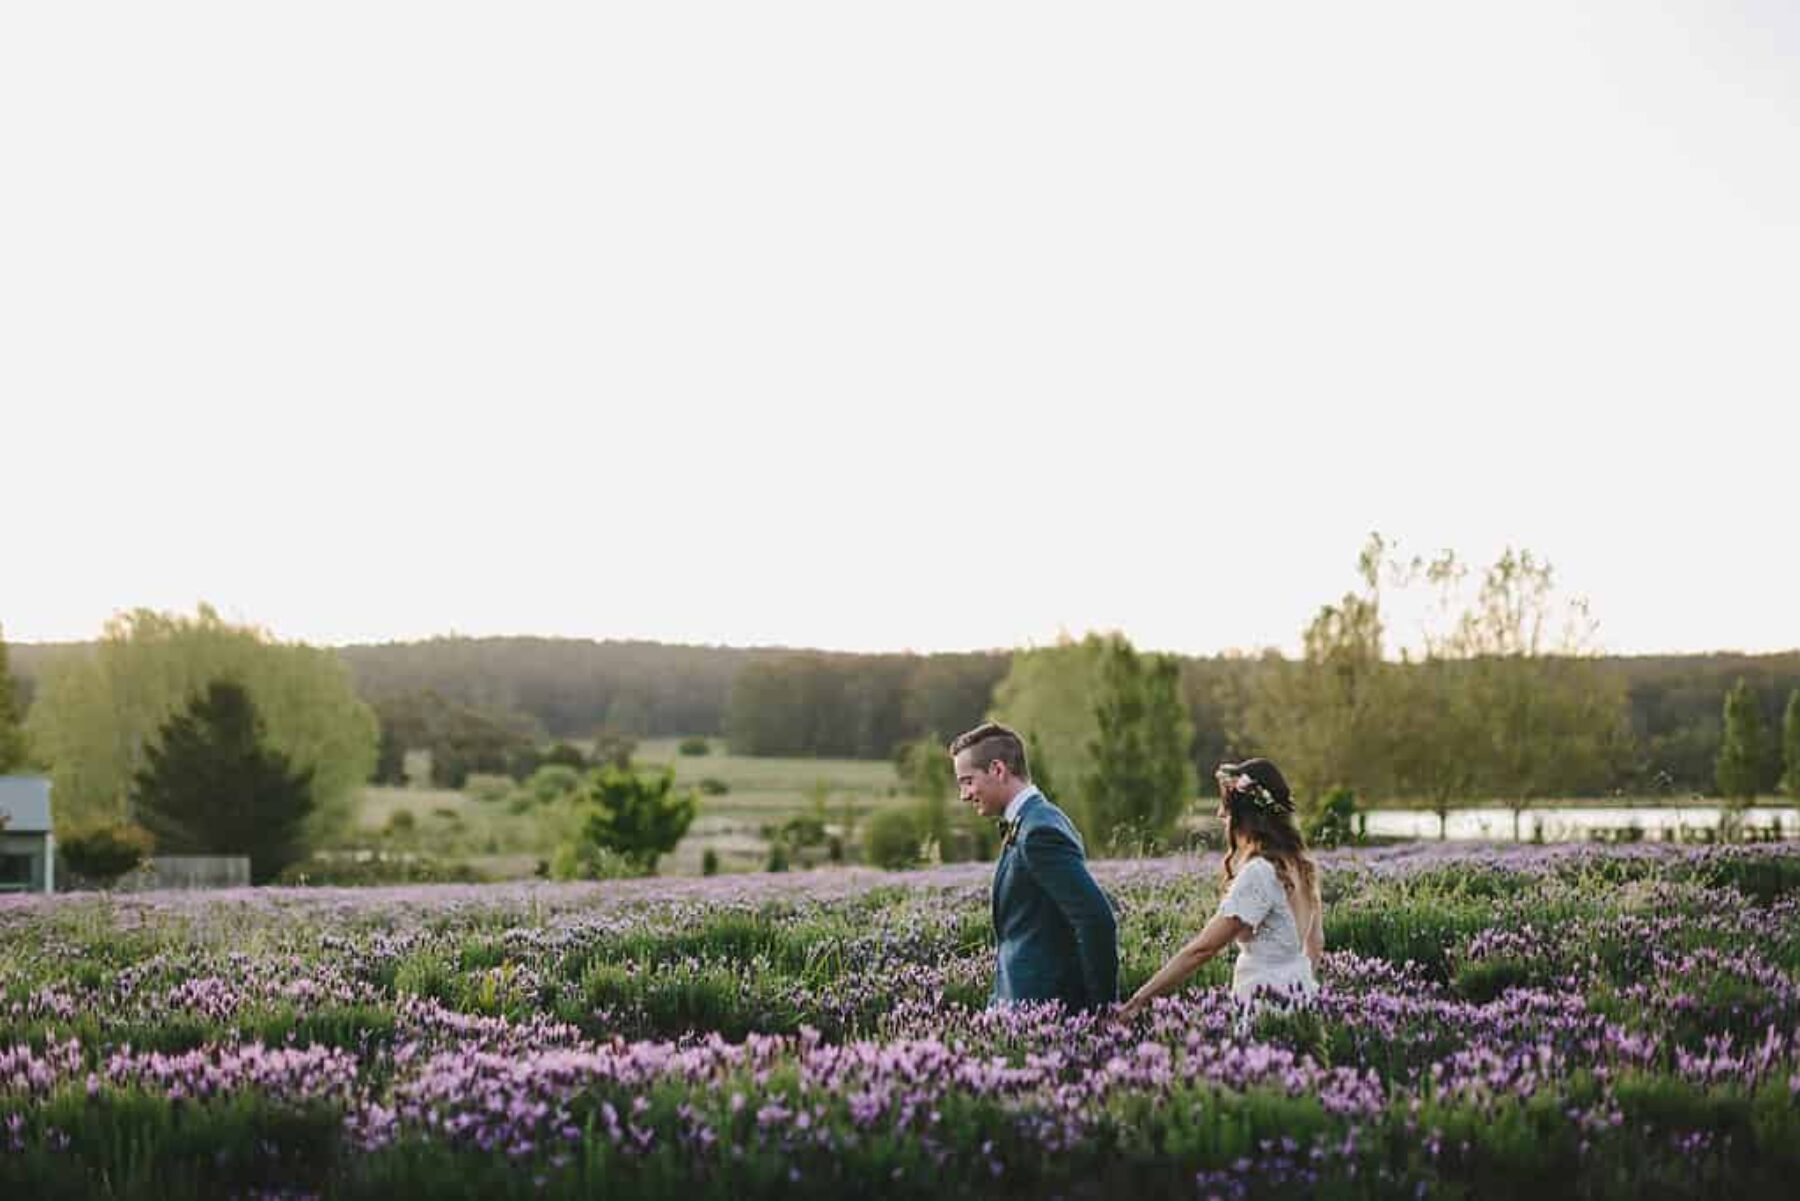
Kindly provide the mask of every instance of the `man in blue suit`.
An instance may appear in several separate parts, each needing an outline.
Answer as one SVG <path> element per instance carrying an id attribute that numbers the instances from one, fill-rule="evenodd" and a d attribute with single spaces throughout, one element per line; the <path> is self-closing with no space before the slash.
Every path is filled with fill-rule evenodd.
<path id="1" fill-rule="evenodd" d="M 949 745 L 960 798 L 984 817 L 1002 819 L 1003 843 L 992 886 L 993 921 L 997 944 L 997 972 L 990 1003 L 1059 1000 L 1072 1010 L 1099 1009 L 1118 999 L 1117 926 L 1111 903 L 1086 868 L 1084 842 L 1069 819 L 1032 784 L 1023 744 L 1017 732 L 989 722 L 959 736 Z"/>

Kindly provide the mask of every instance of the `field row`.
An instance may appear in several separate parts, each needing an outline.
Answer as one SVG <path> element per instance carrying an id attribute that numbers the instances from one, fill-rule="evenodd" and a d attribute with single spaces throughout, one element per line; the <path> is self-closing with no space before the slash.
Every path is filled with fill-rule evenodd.
<path id="1" fill-rule="evenodd" d="M 1354 1197 L 1416 1190 L 1499 1196 L 1546 1188 L 1560 1195 L 1780 1195 L 1800 1163 L 1800 846 L 1731 849 L 1411 847 L 1325 856 L 1330 956 L 1316 1005 L 1240 1007 L 1223 991 L 1224 963 L 1132 1025 L 1040 1008 L 984 1009 L 991 964 L 984 866 L 895 875 L 858 871 L 672 881 L 15 900 L 0 906 L 0 1185 L 38 1195 L 166 1196 L 272 1190 L 340 1195 L 825 1196 L 856 1186 L 914 1195 L 1278 1195 L 1301 1188 Z M 1211 912 L 1217 860 L 1177 859 L 1097 865 L 1122 911 L 1124 984 L 1133 988 Z"/>

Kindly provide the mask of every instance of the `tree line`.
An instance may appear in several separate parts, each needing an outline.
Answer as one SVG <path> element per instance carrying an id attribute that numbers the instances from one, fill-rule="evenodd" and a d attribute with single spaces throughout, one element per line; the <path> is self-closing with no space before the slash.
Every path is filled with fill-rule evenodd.
<path id="1" fill-rule="evenodd" d="M 1360 586 L 1317 611 L 1295 660 L 1271 653 L 1203 658 L 1143 653 L 1117 633 L 1005 653 L 895 656 L 575 642 L 567 661 L 625 664 L 617 678 L 558 673 L 552 639 L 444 639 L 401 647 L 318 649 L 224 622 L 205 605 L 194 618 L 140 611 L 118 616 L 94 645 L 0 649 L 0 770 L 47 769 L 54 775 L 59 840 L 125 862 L 149 839 L 164 853 L 251 853 L 253 878 L 265 881 L 341 831 L 361 783 L 404 781 L 408 751 L 429 751 L 433 782 L 457 789 L 476 771 L 534 780 L 546 770 L 627 778 L 636 733 L 724 734 L 740 755 L 893 758 L 921 807 L 908 830 L 893 822 L 897 860 L 915 843 L 948 847 L 981 835 L 950 822 L 943 741 L 992 715 L 1026 734 L 1036 778 L 1106 844 L 1164 842 L 1212 763 L 1263 753 L 1281 762 L 1311 818 L 1343 813 L 1343 799 L 1422 801 L 1442 815 L 1461 802 L 1503 800 L 1518 815 L 1540 799 L 1703 792 L 1739 803 L 1778 792 L 1800 798 L 1800 654 L 1605 658 L 1592 651 L 1593 622 L 1582 603 L 1558 599 L 1548 563 L 1514 550 L 1476 572 L 1450 554 L 1407 560 L 1374 536 L 1359 559 Z M 602 790 L 574 847 L 643 857 L 684 828 L 694 806 L 649 779 L 629 806 Z M 1411 589 L 1431 596 L 1439 619 L 1411 644 L 1394 645 L 1394 597 Z"/>
<path id="2" fill-rule="evenodd" d="M 1724 739 L 1724 697 L 1740 680 L 1766 732 L 1746 762 L 1759 794 L 1774 793 L 1785 767 L 1779 736 L 1788 698 L 1800 685 L 1800 653 L 1606 657 L 1554 638 L 1520 653 L 1505 640 L 1524 634 L 1496 619 L 1448 628 L 1421 651 L 1394 653 L 1382 605 L 1396 578 L 1389 562 L 1339 602 L 1323 606 L 1298 659 L 1265 653 L 1158 657 L 1172 664 L 1191 731 L 1190 761 L 1201 766 L 1260 750 L 1303 765 L 1309 784 L 1350 783 L 1367 797 L 1468 798 L 1712 793 Z M 470 771 L 530 772 L 530 747 L 548 740 L 687 735 L 725 736 L 736 754 L 886 759 L 922 737 L 947 738 L 992 714 L 1023 713 L 1073 782 L 1086 768 L 1100 657 L 1055 647 L 973 654 L 870 654 L 531 638 L 448 638 L 314 652 L 341 662 L 356 693 L 378 717 L 381 753 L 373 776 L 393 780 L 405 749 L 432 749 L 434 777 L 453 787 Z M 16 687 L 0 700 L 0 711 L 26 714 L 59 660 L 105 660 L 108 642 L 12 648 Z M 1544 565 L 1515 554 L 1490 619 L 1522 603 L 1544 617 Z M 133 717 L 132 734 L 84 749 L 116 793 L 151 715 Z M 1612 728 L 1574 740 L 1561 736 L 1548 702 L 1599 705 L 1615 718 Z M 1435 587 L 1455 577 L 1456 563 L 1413 566 L 1413 582 Z M 73 803 L 88 807 L 96 790 L 79 785 Z M 72 792 L 59 782 L 59 808 Z M 1478 598 L 1462 614 L 1480 617 Z"/>
<path id="3" fill-rule="evenodd" d="M 891 655 L 582 642 L 571 639 L 454 639 L 337 649 L 361 698 L 397 716 L 382 729 L 389 734 L 406 722 L 405 709 L 452 705 L 463 710 L 461 741 L 497 743 L 502 732 L 541 738 L 589 738 L 602 729 L 642 738 L 694 734 L 729 738 L 734 752 L 755 755 L 885 758 L 928 732 L 947 737 L 980 721 L 1002 683 L 1029 651 L 976 654 Z M 1566 777 L 1566 794 L 1576 796 L 1710 793 L 1724 733 L 1725 694 L 1742 678 L 1767 731 L 1780 728 L 1788 696 L 1800 685 L 1800 652 L 1759 655 L 1729 654 L 1598 657 L 1593 668 L 1623 694 L 1629 738 L 1624 753 L 1601 770 Z M 1267 681 L 1299 668 L 1298 662 L 1271 653 L 1174 657 L 1193 729 L 1195 762 L 1214 764 L 1253 742 L 1253 703 Z M 91 653 L 95 644 L 11 646 L 16 689 L 0 703 L 23 716 L 55 659 Z M 1777 738 L 1768 738 L 1756 768 L 1760 793 L 1773 793 L 1782 768 Z M 1456 669 L 1407 664 L 1425 686 L 1453 688 Z M 477 770 L 500 770 L 489 756 Z"/>
<path id="4" fill-rule="evenodd" d="M 927 731 L 947 736 L 978 723 L 1023 651 L 974 654 L 888 655 L 517 638 L 445 638 L 414 643 L 336 648 L 334 654 L 348 666 L 357 695 L 372 705 L 452 704 L 488 722 L 544 738 L 587 738 L 602 729 L 637 737 L 728 736 L 737 754 L 885 758 Z M 1623 692 L 1631 753 L 1601 776 L 1576 781 L 1575 795 L 1709 792 L 1722 743 L 1724 697 L 1742 678 L 1768 731 L 1780 727 L 1788 697 L 1800 684 L 1799 652 L 1757 655 L 1727 653 L 1596 658 L 1596 669 Z M 1271 652 L 1202 657 L 1174 655 L 1194 731 L 1196 762 L 1214 763 L 1245 742 L 1251 702 L 1263 681 L 1297 664 Z M 1 700 L 22 721 L 56 659 L 91 654 L 96 644 L 12 644 L 13 691 Z M 1764 745 L 1759 791 L 1771 793 L 1780 770 L 1778 751 Z"/>

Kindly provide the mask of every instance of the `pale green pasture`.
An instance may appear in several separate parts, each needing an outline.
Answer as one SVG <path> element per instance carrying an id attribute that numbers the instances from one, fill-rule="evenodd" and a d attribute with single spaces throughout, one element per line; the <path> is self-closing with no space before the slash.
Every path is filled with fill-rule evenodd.
<path id="1" fill-rule="evenodd" d="M 695 791 L 699 814 L 687 837 L 660 866 L 665 874 L 699 874 L 705 851 L 713 850 L 725 871 L 761 869 L 769 851 L 763 829 L 816 811 L 817 797 L 823 796 L 825 820 L 834 833 L 846 834 L 846 819 L 855 826 L 881 807 L 910 804 L 892 762 L 804 758 L 758 758 L 727 754 L 723 739 L 711 739 L 712 752 L 701 757 L 678 754 L 679 738 L 643 740 L 634 754 L 634 765 L 645 770 L 673 764 L 678 787 Z M 515 814 L 508 800 L 476 799 L 485 786 L 477 780 L 466 790 L 373 786 L 363 789 L 353 825 L 358 844 L 466 860 L 495 877 L 529 876 L 538 858 L 548 858 L 559 834 L 549 812 L 534 807 Z M 411 810 L 415 827 L 410 833 L 384 834 L 395 812 Z M 702 779 L 723 781 L 729 791 L 713 796 L 699 790 Z"/>
<path id="2" fill-rule="evenodd" d="M 363 789 L 355 816 L 355 827 L 360 830 L 378 830 L 385 826 L 393 814 L 403 809 L 412 810 L 415 820 L 424 820 L 434 809 L 447 808 L 466 818 L 478 812 L 478 803 L 463 792 L 449 789 L 398 787 L 371 785 Z"/>
<path id="3" fill-rule="evenodd" d="M 762 758 L 727 754 L 723 739 L 710 739 L 711 752 L 703 756 L 680 755 L 679 738 L 643 740 L 638 747 L 633 761 L 644 767 L 675 766 L 677 786 L 696 790 L 700 815 L 663 870 L 681 874 L 698 874 L 705 851 L 714 850 L 724 870 L 756 870 L 765 863 L 769 847 L 762 828 L 815 812 L 815 797 L 823 796 L 826 823 L 841 835 L 846 815 L 857 824 L 879 808 L 912 803 L 902 795 L 898 774 L 891 761 L 797 758 Z M 719 796 L 698 791 L 701 780 L 709 778 L 724 782 L 730 790 Z"/>
<path id="4" fill-rule="evenodd" d="M 708 740 L 713 749 L 707 756 L 680 755 L 677 750 L 680 739 L 653 739 L 640 742 L 633 761 L 643 766 L 675 764 L 677 784 L 696 787 L 704 777 L 720 779 L 731 786 L 732 795 L 763 796 L 771 795 L 808 796 L 822 783 L 832 796 L 847 794 L 859 797 L 884 798 L 898 791 L 901 782 L 891 761 L 796 758 L 762 758 L 727 754 L 723 740 Z"/>
<path id="5" fill-rule="evenodd" d="M 538 857 L 548 855 L 555 843 L 555 832 L 542 811 L 534 809 L 514 814 L 506 800 L 484 801 L 461 791 L 432 788 L 366 786 L 362 791 L 353 824 L 354 841 L 361 846 L 400 851 L 414 851 L 447 858 L 501 858 L 497 865 L 509 875 L 513 866 L 524 865 L 521 874 L 529 874 Z M 411 812 L 414 824 L 410 831 L 394 831 L 389 827 L 395 813 Z"/>

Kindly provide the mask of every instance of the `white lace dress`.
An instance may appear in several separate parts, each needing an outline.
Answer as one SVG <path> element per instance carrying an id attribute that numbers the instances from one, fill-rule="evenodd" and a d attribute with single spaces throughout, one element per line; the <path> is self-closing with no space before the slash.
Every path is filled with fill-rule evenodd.
<path id="1" fill-rule="evenodd" d="M 1234 968 L 1232 992 L 1238 999 L 1249 1000 L 1258 989 L 1271 987 L 1290 994 L 1296 991 L 1310 997 L 1319 989 L 1290 902 L 1271 861 L 1255 856 L 1242 866 L 1219 905 L 1218 914 L 1236 916 L 1251 928 L 1238 938 L 1239 948 Z"/>

